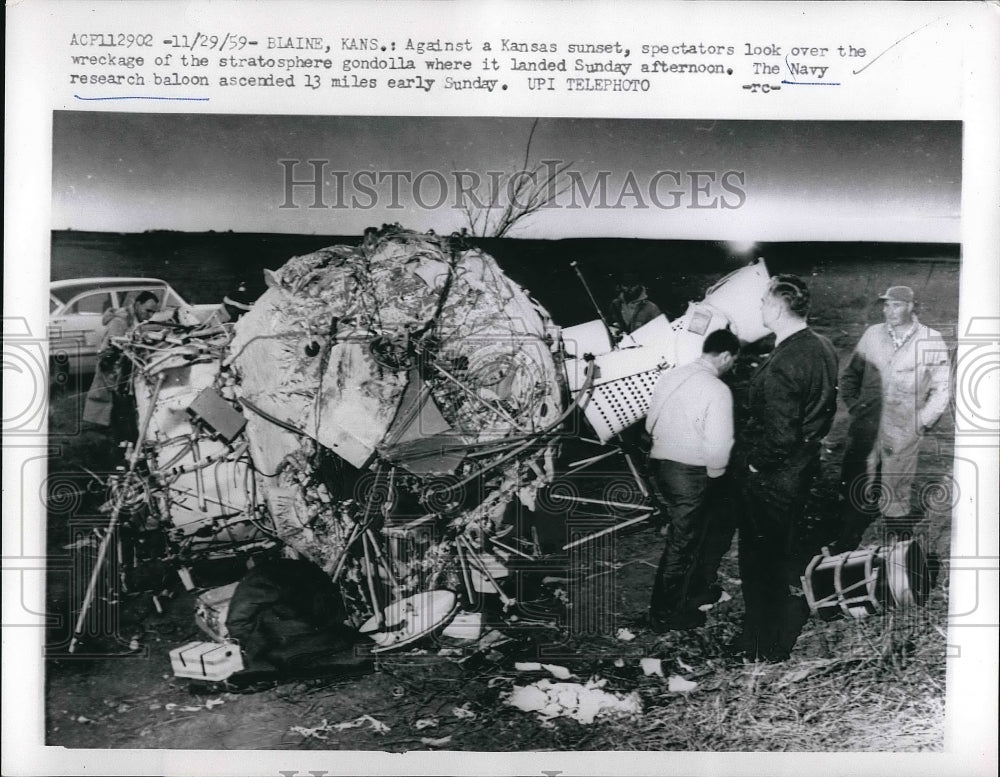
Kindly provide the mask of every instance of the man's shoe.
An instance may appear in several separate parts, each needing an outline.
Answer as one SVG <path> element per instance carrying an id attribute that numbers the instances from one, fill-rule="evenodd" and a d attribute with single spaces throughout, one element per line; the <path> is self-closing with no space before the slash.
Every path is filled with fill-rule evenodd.
<path id="1" fill-rule="evenodd" d="M 704 625 L 706 621 L 706 613 L 696 610 L 680 613 L 672 613 L 668 615 L 650 613 L 649 622 L 650 628 L 657 633 L 663 633 L 676 630 L 690 630 Z"/>
<path id="2" fill-rule="evenodd" d="M 754 640 L 744 632 L 738 634 L 723 647 L 723 654 L 727 657 L 737 659 L 746 657 L 755 652 Z"/>
<path id="3" fill-rule="evenodd" d="M 695 608 L 706 605 L 714 605 L 720 601 L 722 594 L 722 588 L 718 585 L 713 584 L 706 589 L 694 595 L 690 599 L 691 605 Z"/>

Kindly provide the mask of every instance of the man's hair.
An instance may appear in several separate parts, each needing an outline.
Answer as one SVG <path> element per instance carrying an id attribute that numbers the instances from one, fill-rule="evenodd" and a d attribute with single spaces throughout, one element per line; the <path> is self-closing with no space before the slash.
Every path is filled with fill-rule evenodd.
<path id="1" fill-rule="evenodd" d="M 792 314 L 803 319 L 807 318 L 810 307 L 810 292 L 804 281 L 798 276 L 791 274 L 779 274 L 772 277 L 769 286 L 769 293 L 782 300 Z"/>
<path id="2" fill-rule="evenodd" d="M 735 357 L 738 353 L 740 349 L 739 339 L 734 333 L 727 329 L 720 329 L 712 332 L 706 337 L 703 343 L 702 352 L 706 354 L 719 354 L 726 351 Z"/>
<path id="3" fill-rule="evenodd" d="M 133 304 L 140 305 L 148 301 L 153 301 L 159 303 L 159 300 L 156 294 L 149 290 L 145 290 L 138 293 Z"/>

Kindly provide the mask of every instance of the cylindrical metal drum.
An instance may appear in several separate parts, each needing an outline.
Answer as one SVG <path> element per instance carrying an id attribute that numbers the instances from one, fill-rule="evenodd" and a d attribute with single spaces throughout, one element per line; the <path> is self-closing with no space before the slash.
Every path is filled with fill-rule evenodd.
<path id="1" fill-rule="evenodd" d="M 884 609 L 925 605 L 930 589 L 930 577 L 926 557 L 919 542 L 912 539 L 880 547 L 872 546 L 831 556 L 827 549 L 812 559 L 801 579 L 806 598 L 811 610 L 822 618 L 829 619 L 843 615 L 859 619 Z"/>

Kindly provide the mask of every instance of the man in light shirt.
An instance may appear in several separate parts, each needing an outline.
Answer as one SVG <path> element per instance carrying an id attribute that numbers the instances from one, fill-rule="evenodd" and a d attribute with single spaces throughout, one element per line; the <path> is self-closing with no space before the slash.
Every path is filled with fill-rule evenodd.
<path id="1" fill-rule="evenodd" d="M 705 623 L 705 613 L 697 609 L 705 592 L 703 545 L 720 508 L 718 480 L 725 473 L 734 439 L 732 394 L 720 377 L 732 367 L 739 350 L 739 339 L 730 330 L 718 330 L 705 337 L 702 354 L 695 362 L 666 372 L 655 386 L 645 427 L 652 437 L 651 461 L 670 521 L 667 531 L 666 544 L 655 578 L 649 616 L 650 625 L 656 632 L 693 628 Z"/>

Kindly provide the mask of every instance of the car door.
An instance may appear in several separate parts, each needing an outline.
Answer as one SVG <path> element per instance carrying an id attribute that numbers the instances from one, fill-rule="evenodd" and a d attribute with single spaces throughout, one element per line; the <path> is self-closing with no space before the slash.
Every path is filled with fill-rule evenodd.
<path id="1" fill-rule="evenodd" d="M 96 364 L 96 357 L 105 329 L 102 319 L 104 312 L 114 307 L 115 300 L 111 290 L 98 288 L 89 290 L 76 295 L 55 315 L 50 318 L 50 348 L 52 352 L 62 354 L 68 362 L 68 367 L 71 374 L 93 370 Z"/>

